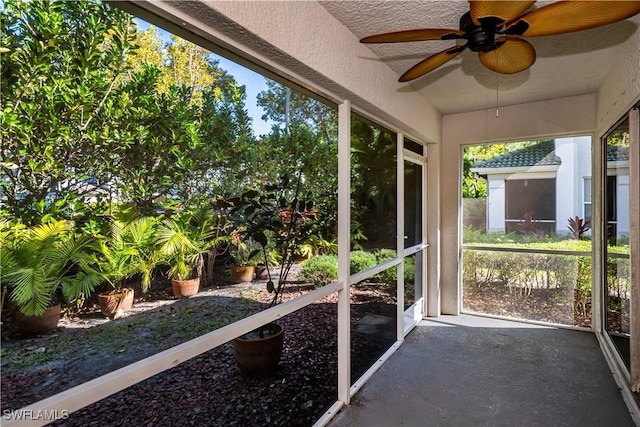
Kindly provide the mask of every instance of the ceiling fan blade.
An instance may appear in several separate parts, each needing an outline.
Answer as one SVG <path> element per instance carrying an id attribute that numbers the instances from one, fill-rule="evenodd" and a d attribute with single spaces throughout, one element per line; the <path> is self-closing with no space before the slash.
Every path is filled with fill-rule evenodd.
<path id="1" fill-rule="evenodd" d="M 373 35 L 365 37 L 360 40 L 361 43 L 384 43 L 405 42 L 416 41 L 439 40 L 445 40 L 462 38 L 464 32 L 459 30 L 451 29 L 415 29 L 411 30 L 407 30 L 397 31 Z"/>
<path id="2" fill-rule="evenodd" d="M 479 58 L 483 65 L 496 72 L 504 74 L 514 74 L 526 70 L 535 62 L 536 56 L 535 49 L 530 43 L 525 40 L 515 36 L 505 36 L 496 39 L 496 43 L 502 43 L 497 49 L 487 52 L 479 52 Z"/>
<path id="3" fill-rule="evenodd" d="M 480 0 L 470 0 L 470 14 L 475 25 L 481 26 L 483 20 L 489 20 L 494 25 L 500 25 L 504 22 L 513 20 L 521 15 L 535 3 L 535 0 L 531 1 L 530 0 L 524 1 L 502 1 Z"/>
<path id="4" fill-rule="evenodd" d="M 531 37 L 560 34 L 583 30 L 612 23 L 623 20 L 640 13 L 640 1 L 562 1 L 544 6 L 530 12 L 513 22 L 508 24 L 506 33 Z"/>
<path id="5" fill-rule="evenodd" d="M 429 57 L 415 65 L 403 74 L 399 79 L 400 82 L 410 81 L 422 76 L 439 67 L 454 58 L 467 48 L 467 44 L 450 48 L 435 54 Z"/>

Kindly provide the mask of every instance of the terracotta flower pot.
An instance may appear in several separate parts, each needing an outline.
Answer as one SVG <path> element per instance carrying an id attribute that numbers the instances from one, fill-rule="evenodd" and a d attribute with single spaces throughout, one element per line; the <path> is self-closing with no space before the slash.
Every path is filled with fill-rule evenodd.
<path id="1" fill-rule="evenodd" d="M 275 324 L 276 331 L 272 334 L 259 339 L 257 331 L 253 331 L 245 336 L 237 338 L 233 340 L 233 347 L 235 359 L 242 374 L 247 375 L 259 375 L 271 372 L 278 364 L 281 358 L 284 340 L 284 330 L 282 326 Z"/>
<path id="2" fill-rule="evenodd" d="M 30 316 L 17 312 L 15 316 L 15 323 L 16 327 L 21 334 L 27 336 L 33 336 L 50 331 L 56 328 L 60 317 L 61 309 L 61 305 L 57 303 L 57 305 L 47 308 L 42 315 L 34 316 Z"/>
<path id="3" fill-rule="evenodd" d="M 177 298 L 190 297 L 197 294 L 199 290 L 200 278 L 185 280 L 180 280 L 172 279 L 172 285 L 173 293 Z"/>
<path id="4" fill-rule="evenodd" d="M 256 268 L 256 278 L 260 280 L 267 280 L 269 276 L 269 274 L 268 267 L 262 266 Z"/>
<path id="5" fill-rule="evenodd" d="M 255 272 L 255 266 L 244 266 L 240 267 L 231 267 L 231 276 L 234 283 L 238 283 L 249 282 L 253 280 Z"/>
<path id="6" fill-rule="evenodd" d="M 112 319 L 121 317 L 125 310 L 132 309 L 134 296 L 134 290 L 131 288 L 124 288 L 126 289 L 114 290 L 99 294 L 98 299 L 100 310 L 104 315 Z"/>

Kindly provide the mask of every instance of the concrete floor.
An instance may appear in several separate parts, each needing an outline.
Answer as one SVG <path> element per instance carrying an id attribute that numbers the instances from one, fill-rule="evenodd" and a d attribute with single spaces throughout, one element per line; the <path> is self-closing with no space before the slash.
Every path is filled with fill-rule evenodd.
<path id="1" fill-rule="evenodd" d="M 355 396 L 350 405 L 339 412 L 331 422 L 330 427 L 381 426 L 535 426 L 624 427 L 634 424 L 600 349 L 596 338 L 592 333 L 553 328 L 473 316 L 441 316 L 440 318 L 423 321 L 409 334 L 401 347 Z"/>

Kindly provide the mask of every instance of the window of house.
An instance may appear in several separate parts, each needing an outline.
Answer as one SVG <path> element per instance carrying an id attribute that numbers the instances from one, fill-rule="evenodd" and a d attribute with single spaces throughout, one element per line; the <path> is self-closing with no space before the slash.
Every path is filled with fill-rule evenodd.
<path id="1" fill-rule="evenodd" d="M 538 232 L 543 231 L 547 234 L 555 230 L 556 211 L 555 207 L 556 193 L 556 178 L 551 179 L 533 179 L 511 180 L 506 181 L 505 186 L 505 228 L 507 233 L 520 231 L 522 227 L 535 227 Z"/>
<path id="2" fill-rule="evenodd" d="M 607 237 L 617 236 L 617 190 L 616 192 L 617 185 L 617 178 L 614 174 L 613 176 L 607 176 L 606 183 L 605 199 L 606 207 L 607 229 Z"/>
<path id="3" fill-rule="evenodd" d="M 585 220 L 591 223 L 592 219 L 592 201 L 591 197 L 592 191 L 592 178 L 587 176 L 584 180 L 583 194 L 584 202 L 584 216 Z"/>

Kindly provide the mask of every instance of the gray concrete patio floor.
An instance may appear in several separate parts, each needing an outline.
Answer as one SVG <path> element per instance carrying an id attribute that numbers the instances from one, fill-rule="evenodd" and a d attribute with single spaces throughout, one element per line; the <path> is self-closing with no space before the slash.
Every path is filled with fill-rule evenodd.
<path id="1" fill-rule="evenodd" d="M 329 427 L 384 426 L 575 426 L 620 427 L 634 424 L 593 333 L 568 330 L 466 315 L 441 317 L 423 321 L 407 336 L 403 345 L 356 395 L 349 406 L 342 409 L 330 423 Z"/>

